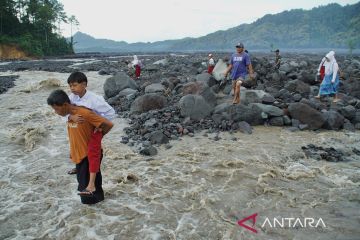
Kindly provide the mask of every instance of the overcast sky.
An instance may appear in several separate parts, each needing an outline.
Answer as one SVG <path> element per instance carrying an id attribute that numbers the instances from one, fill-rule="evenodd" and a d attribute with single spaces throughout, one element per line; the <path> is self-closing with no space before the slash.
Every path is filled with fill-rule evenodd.
<path id="1" fill-rule="evenodd" d="M 308 10 L 318 6 L 336 2 L 341 5 L 354 4 L 360 0 L 342 0 L 338 1 L 320 0 L 301 0 L 297 1 L 287 0 L 249 0 L 247 1 L 239 0 L 137 0 L 133 1 L 129 0 L 125 1 L 117 0 L 103 0 L 99 1 L 91 0 L 59 0 L 64 6 L 65 12 L 69 15 L 74 15 L 80 23 L 79 28 L 72 31 L 76 32 L 78 30 L 88 34 L 96 38 L 104 38 L 131 43 L 136 42 L 151 42 L 170 39 L 177 39 L 187 37 L 199 37 L 220 30 L 224 30 L 245 23 L 251 23 L 267 14 L 275 14 L 287 10 L 303 8 Z M 67 24 L 62 27 L 64 36 L 70 36 L 70 28 Z"/>

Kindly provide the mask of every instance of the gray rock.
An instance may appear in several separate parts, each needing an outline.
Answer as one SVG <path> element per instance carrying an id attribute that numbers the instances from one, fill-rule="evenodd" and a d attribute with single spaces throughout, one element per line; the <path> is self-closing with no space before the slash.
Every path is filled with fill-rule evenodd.
<path id="1" fill-rule="evenodd" d="M 263 124 L 264 120 L 261 115 L 262 111 L 260 108 L 255 105 L 247 106 L 246 106 L 242 104 L 236 104 L 238 105 L 233 105 L 228 108 L 226 112 L 228 115 L 230 120 L 235 121 L 245 121 L 250 124 L 253 125 L 259 125 Z"/>
<path id="2" fill-rule="evenodd" d="M 151 128 L 157 125 L 158 122 L 157 121 L 155 118 L 152 118 L 150 119 L 146 121 L 145 120 L 144 126 L 148 128 Z"/>
<path id="3" fill-rule="evenodd" d="M 298 93 L 302 95 L 303 96 L 307 96 L 310 92 L 310 86 L 307 84 L 299 80 L 294 80 L 287 82 L 285 86 L 285 89 L 289 91 L 289 92 Z"/>
<path id="4" fill-rule="evenodd" d="M 356 110 L 354 106 L 350 105 L 349 105 L 347 106 L 346 106 L 340 109 L 340 113 L 346 118 L 350 120 L 353 120 L 351 119 L 355 118 L 356 114 Z"/>
<path id="5" fill-rule="evenodd" d="M 272 95 L 268 94 L 267 94 L 263 96 L 261 100 L 262 103 L 265 104 L 273 104 L 276 100 Z"/>
<path id="6" fill-rule="evenodd" d="M 212 75 L 206 72 L 207 73 L 198 74 L 196 77 L 196 81 L 201 82 L 203 82 L 207 84 L 207 86 L 211 87 L 215 85 L 216 85 L 216 81 Z"/>
<path id="7" fill-rule="evenodd" d="M 214 114 L 221 113 L 227 111 L 227 109 L 233 104 L 231 104 L 227 102 L 220 104 L 216 106 L 214 110 Z"/>
<path id="8" fill-rule="evenodd" d="M 326 129 L 331 130 L 337 130 L 342 128 L 344 124 L 344 120 L 345 120 L 343 116 L 337 112 L 332 110 L 331 110 L 323 113 L 323 114 L 325 117 L 326 121 L 323 127 Z"/>
<path id="9" fill-rule="evenodd" d="M 136 89 L 134 90 L 138 89 L 138 84 L 137 86 L 136 82 L 123 72 L 118 72 L 116 75 L 107 79 L 106 80 L 103 87 L 104 91 L 106 97 L 109 98 L 116 96 L 119 92 L 127 88 Z"/>
<path id="10" fill-rule="evenodd" d="M 349 121 L 345 121 L 344 125 L 343 126 L 344 129 L 348 131 L 354 132 L 355 130 L 355 128 L 353 124 Z"/>
<path id="11" fill-rule="evenodd" d="M 153 144 L 165 144 L 169 142 L 169 138 L 160 130 L 159 131 L 155 131 L 151 133 L 150 132 L 149 139 L 152 145 Z"/>
<path id="12" fill-rule="evenodd" d="M 127 88 L 123 90 L 119 92 L 120 93 L 116 96 L 122 97 L 130 95 L 132 95 L 138 92 L 137 90 L 129 88 Z"/>
<path id="13" fill-rule="evenodd" d="M 284 124 L 283 117 L 272 117 L 271 119 L 270 117 L 269 124 L 272 126 L 283 126 Z"/>
<path id="14" fill-rule="evenodd" d="M 267 93 L 262 90 L 248 90 L 244 88 L 241 88 L 240 98 L 242 103 L 246 104 L 253 103 L 261 103 L 263 98 L 268 95 Z"/>
<path id="15" fill-rule="evenodd" d="M 192 82 L 184 85 L 182 91 L 184 96 L 185 95 L 189 94 L 196 95 L 201 95 L 205 100 L 211 107 L 215 107 L 217 102 L 216 96 L 212 89 L 209 87 L 203 82 Z"/>
<path id="16" fill-rule="evenodd" d="M 238 127 L 240 131 L 240 132 L 248 134 L 252 134 L 252 129 L 251 125 L 244 121 L 242 121 L 238 123 Z"/>
<path id="17" fill-rule="evenodd" d="M 293 98 L 295 102 L 299 102 L 302 98 L 301 94 L 296 93 L 296 94 L 293 95 Z"/>
<path id="18" fill-rule="evenodd" d="M 321 113 L 309 106 L 305 104 L 301 103 L 291 103 L 288 108 L 290 114 L 292 118 L 298 119 L 301 123 L 306 124 L 308 125 L 311 130 L 317 129 L 321 128 L 324 124 L 325 122 L 325 118 L 322 113 Z"/>
<path id="19" fill-rule="evenodd" d="M 291 118 L 291 123 L 292 127 L 294 127 L 298 128 L 301 123 L 299 120 L 293 118 L 292 120 Z"/>
<path id="20" fill-rule="evenodd" d="M 165 91 L 165 87 L 162 84 L 158 83 L 153 83 L 155 84 L 151 84 L 145 87 L 145 93 L 163 93 Z"/>
<path id="21" fill-rule="evenodd" d="M 292 121 L 288 116 L 284 115 L 283 118 L 284 125 L 288 126 L 292 125 Z"/>
<path id="22" fill-rule="evenodd" d="M 140 154 L 147 156 L 153 156 L 157 154 L 157 149 L 154 147 L 150 145 L 151 146 L 147 146 L 142 148 L 141 147 Z"/>
<path id="23" fill-rule="evenodd" d="M 146 94 L 139 97 L 135 99 L 135 100 L 131 105 L 130 113 L 131 112 L 132 113 L 136 113 L 134 112 L 141 113 L 146 112 L 150 110 L 156 109 L 160 109 L 166 106 L 167 102 L 167 99 L 163 96 L 156 94 L 151 93 L 153 94 Z"/>
<path id="24" fill-rule="evenodd" d="M 282 116 L 284 115 L 283 110 L 275 106 L 262 104 L 263 103 L 253 103 L 249 105 L 254 105 L 258 107 L 269 116 L 273 117 Z"/>
<path id="25" fill-rule="evenodd" d="M 189 94 L 189 95 L 184 96 L 180 99 L 179 104 L 181 116 L 185 117 L 189 117 L 194 120 L 199 120 L 209 116 L 213 109 L 205 100 L 202 96 L 198 95 Z"/>

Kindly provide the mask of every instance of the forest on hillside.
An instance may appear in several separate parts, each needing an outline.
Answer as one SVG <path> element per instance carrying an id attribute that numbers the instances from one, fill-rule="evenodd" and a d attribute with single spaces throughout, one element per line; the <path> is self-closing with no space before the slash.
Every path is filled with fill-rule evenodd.
<path id="1" fill-rule="evenodd" d="M 72 41 L 68 42 L 61 34 L 60 25 L 63 23 L 67 23 L 77 25 L 78 23 L 74 16 L 68 17 L 64 11 L 62 4 L 56 0 L 0 0 L 0 44 L 11 44 L 19 46 L 24 51 L 33 56 L 42 56 L 61 55 L 73 53 L 73 46 Z"/>

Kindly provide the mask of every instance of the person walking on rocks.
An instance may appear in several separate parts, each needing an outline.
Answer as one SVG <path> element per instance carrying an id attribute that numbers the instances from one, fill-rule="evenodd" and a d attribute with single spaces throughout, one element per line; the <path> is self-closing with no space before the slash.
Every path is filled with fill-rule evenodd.
<path id="1" fill-rule="evenodd" d="M 274 66 L 275 70 L 279 70 L 281 62 L 281 58 L 279 49 L 278 48 L 275 52 L 275 62 Z"/>
<path id="2" fill-rule="evenodd" d="M 244 47 L 243 43 L 240 42 L 236 44 L 236 53 L 233 53 L 231 57 L 229 66 L 228 67 L 224 73 L 225 77 L 225 79 L 230 71 L 231 71 L 232 86 L 234 93 L 233 105 L 234 104 L 239 104 L 240 102 L 240 87 L 244 80 L 249 76 L 251 80 L 254 80 L 254 73 L 253 69 L 249 55 L 245 52 L 244 51 Z"/>
<path id="3" fill-rule="evenodd" d="M 134 58 L 132 62 L 132 66 L 135 68 L 135 75 L 136 79 L 139 79 L 140 78 L 141 70 L 141 62 L 138 58 L 137 55 L 134 55 L 133 58 Z"/>
<path id="4" fill-rule="evenodd" d="M 340 100 L 337 95 L 339 84 L 340 83 L 339 76 L 339 67 L 335 58 L 335 53 L 334 51 L 330 51 L 325 57 L 325 61 L 323 65 L 325 66 L 325 75 L 323 80 L 320 85 L 319 93 L 318 94 L 315 98 L 320 99 L 321 96 L 334 94 L 334 97 L 333 102 L 337 102 Z"/>
<path id="5" fill-rule="evenodd" d="M 212 74 L 213 70 L 215 66 L 215 62 L 213 58 L 213 54 L 212 56 L 211 52 L 208 56 L 209 60 L 208 61 L 208 73 L 211 74 Z"/>

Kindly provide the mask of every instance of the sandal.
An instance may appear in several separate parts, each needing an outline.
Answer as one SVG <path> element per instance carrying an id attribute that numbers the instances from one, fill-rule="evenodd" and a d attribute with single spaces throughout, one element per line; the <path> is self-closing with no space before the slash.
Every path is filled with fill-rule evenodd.
<path id="1" fill-rule="evenodd" d="M 85 189 L 78 193 L 79 196 L 86 197 L 94 197 L 94 192 L 96 191 L 92 191 Z"/>
<path id="2" fill-rule="evenodd" d="M 74 168 L 70 170 L 66 173 L 70 175 L 77 174 L 77 170 L 78 169 Z"/>

